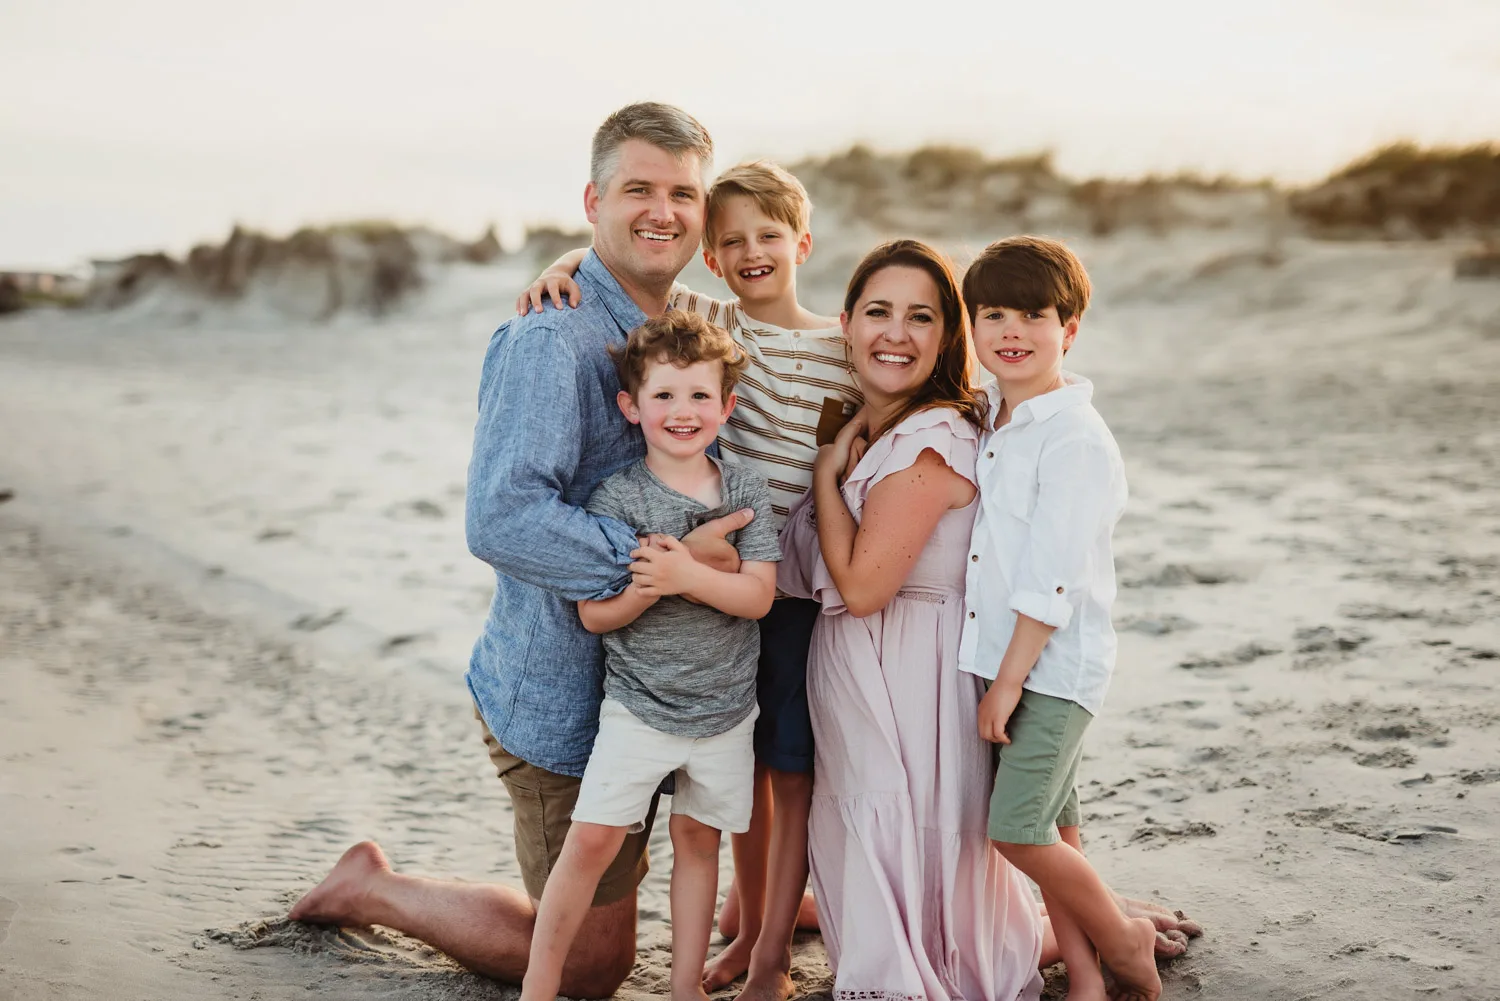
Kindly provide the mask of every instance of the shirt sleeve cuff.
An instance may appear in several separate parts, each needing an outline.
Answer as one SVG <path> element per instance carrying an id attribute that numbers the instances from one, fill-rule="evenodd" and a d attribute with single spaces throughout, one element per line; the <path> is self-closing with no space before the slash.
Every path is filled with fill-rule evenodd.
<path id="1" fill-rule="evenodd" d="M 639 540 L 633 528 L 613 518 L 599 517 L 598 521 L 607 539 L 613 547 L 614 563 L 621 571 L 604 590 L 593 596 L 590 600 L 600 600 L 613 597 L 624 591 L 631 582 L 631 576 L 627 569 L 632 561 L 630 553 L 639 547 Z"/>
<path id="2" fill-rule="evenodd" d="M 1010 609 L 1056 629 L 1066 628 L 1071 620 L 1073 612 L 1072 605 L 1063 594 L 1049 595 L 1033 591 L 1018 591 L 1011 594 Z"/>

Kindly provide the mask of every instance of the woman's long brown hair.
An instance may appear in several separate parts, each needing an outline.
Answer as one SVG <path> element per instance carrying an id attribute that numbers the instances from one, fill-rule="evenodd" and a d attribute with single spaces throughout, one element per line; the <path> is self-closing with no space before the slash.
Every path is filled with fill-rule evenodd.
<path id="1" fill-rule="evenodd" d="M 851 316 L 870 279 L 879 272 L 890 267 L 908 267 L 922 270 L 932 278 L 938 290 L 943 329 L 939 352 L 931 376 L 883 427 L 871 429 L 870 442 L 915 413 L 932 408 L 950 408 L 957 411 L 978 430 L 986 429 L 988 399 L 973 385 L 977 363 L 971 346 L 968 315 L 961 296 L 960 286 L 950 262 L 937 250 L 917 240 L 901 239 L 883 244 L 870 251 L 856 268 L 846 291 L 844 312 Z"/>

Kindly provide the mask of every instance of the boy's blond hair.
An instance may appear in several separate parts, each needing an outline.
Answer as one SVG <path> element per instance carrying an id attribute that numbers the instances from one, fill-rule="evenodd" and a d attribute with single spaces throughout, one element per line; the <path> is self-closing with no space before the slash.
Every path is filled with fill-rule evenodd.
<path id="1" fill-rule="evenodd" d="M 718 177 L 709 190 L 703 241 L 704 248 L 712 253 L 718 229 L 717 220 L 729 198 L 739 196 L 750 197 L 764 214 L 791 227 L 798 238 L 809 231 L 812 205 L 805 188 L 797 178 L 779 165 L 767 160 L 756 160 L 731 167 Z"/>
<path id="2" fill-rule="evenodd" d="M 748 363 L 748 357 L 726 332 L 698 314 L 672 309 L 632 330 L 625 344 L 611 347 L 609 351 L 615 363 L 622 389 L 635 399 L 644 380 L 647 367 L 652 364 L 668 364 L 681 368 L 701 362 L 719 362 L 721 366 L 721 403 L 728 398 Z"/>

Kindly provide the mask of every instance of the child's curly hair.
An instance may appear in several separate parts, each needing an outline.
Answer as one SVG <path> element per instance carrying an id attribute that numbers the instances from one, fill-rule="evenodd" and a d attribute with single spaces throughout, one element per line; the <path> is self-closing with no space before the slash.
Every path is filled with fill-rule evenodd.
<path id="1" fill-rule="evenodd" d="M 726 332 L 697 314 L 670 308 L 660 316 L 649 319 L 630 333 L 626 343 L 608 349 L 615 363 L 622 389 L 634 399 L 644 381 L 647 365 L 654 363 L 666 363 L 681 368 L 701 362 L 720 361 L 722 399 L 727 399 L 748 364 L 748 357 Z"/>

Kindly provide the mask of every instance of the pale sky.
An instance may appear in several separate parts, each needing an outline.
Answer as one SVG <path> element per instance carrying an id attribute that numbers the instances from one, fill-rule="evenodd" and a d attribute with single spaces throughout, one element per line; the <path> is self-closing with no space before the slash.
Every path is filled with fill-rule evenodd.
<path id="1" fill-rule="evenodd" d="M 281 233 L 304 223 L 379 216 L 475 236 L 492 219 L 511 240 L 528 221 L 581 225 L 589 137 L 606 113 L 635 99 L 670 100 L 695 114 L 717 139 L 720 168 L 752 154 L 791 159 L 836 151 L 857 140 L 892 151 L 930 141 L 962 143 L 996 154 L 1052 149 L 1068 174 L 1125 176 L 1182 169 L 1307 181 L 1395 137 L 1453 144 L 1500 138 L 1500 0 L 1183 0 L 827 2 L 682 3 L 318 0 L 7 0 L 0 8 L 0 266 L 70 266 L 86 259 L 221 239 L 235 220 Z"/>

